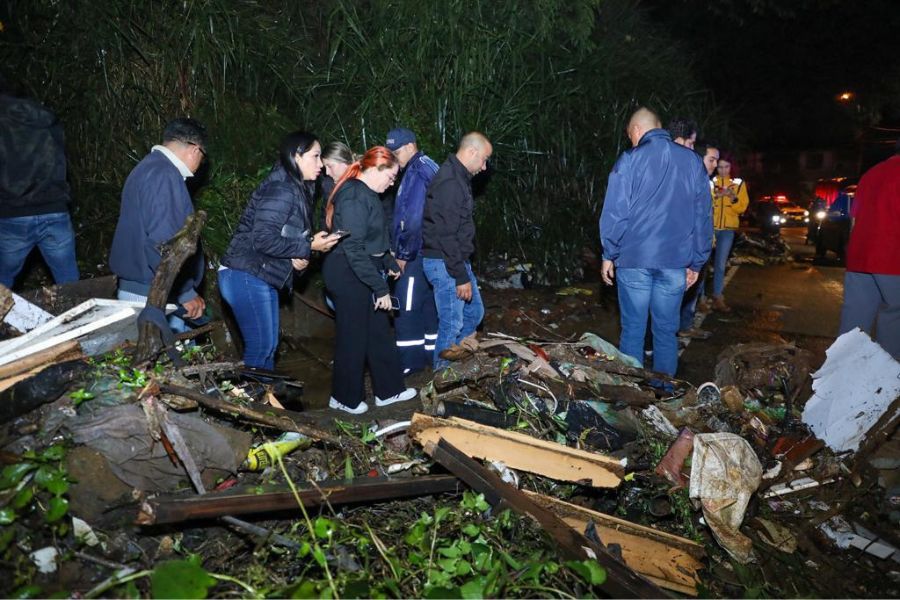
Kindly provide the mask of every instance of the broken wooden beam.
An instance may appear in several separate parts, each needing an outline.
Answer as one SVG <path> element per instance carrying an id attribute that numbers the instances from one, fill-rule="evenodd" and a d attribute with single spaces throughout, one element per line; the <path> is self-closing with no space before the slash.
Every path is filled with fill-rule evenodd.
<path id="1" fill-rule="evenodd" d="M 436 443 L 441 439 L 445 439 L 469 457 L 501 462 L 510 468 L 537 474 L 554 479 L 573 482 L 594 487 L 617 487 L 624 474 L 624 466 L 620 461 L 601 454 L 579 450 L 519 433 L 487 426 L 457 418 L 445 419 L 414 413 L 408 435 L 424 447 L 429 443 Z"/>
<path id="2" fill-rule="evenodd" d="M 160 246 L 161 259 L 150 286 L 146 306 L 156 308 L 163 313 L 172 287 L 184 263 L 197 252 L 199 237 L 206 219 L 206 212 L 201 210 L 188 215 L 182 228 L 168 241 Z M 134 356 L 135 365 L 150 361 L 162 351 L 164 346 L 159 329 L 150 321 L 139 323 L 139 334 Z"/>
<path id="3" fill-rule="evenodd" d="M 267 406 L 264 410 L 257 410 L 244 405 L 233 403 L 198 391 L 190 388 L 168 384 L 160 384 L 159 388 L 162 393 L 177 395 L 196 401 L 207 409 L 241 418 L 282 431 L 294 431 L 310 437 L 337 445 L 341 445 L 341 439 L 319 428 L 297 422 L 295 417 L 298 413 L 286 414 L 292 412 Z"/>
<path id="4" fill-rule="evenodd" d="M 703 546 L 685 538 L 640 525 L 547 496 L 525 491 L 527 496 L 562 519 L 577 531 L 585 532 L 592 522 L 601 541 L 607 545 L 616 544 L 621 547 L 623 560 L 627 566 L 662 588 L 693 596 L 697 595 L 698 571 L 704 567 L 702 560 L 705 555 Z"/>
<path id="5" fill-rule="evenodd" d="M 484 494 L 486 501 L 496 508 L 510 508 L 518 514 L 534 519 L 558 546 L 560 554 L 571 560 L 594 560 L 608 572 L 606 582 L 599 587 L 614 597 L 657 598 L 668 597 L 657 585 L 643 578 L 617 559 L 602 545 L 590 540 L 547 509 L 541 506 L 519 490 L 503 481 L 499 477 L 455 447 L 444 438 L 436 442 L 428 442 L 425 450 L 434 460 L 442 465 L 476 491 Z"/>
<path id="6" fill-rule="evenodd" d="M 33 370 L 37 368 L 82 357 L 81 349 L 77 340 L 67 340 L 38 352 L 0 366 L 0 380 L 4 380 Z"/>
<path id="7" fill-rule="evenodd" d="M 203 496 L 172 498 L 158 497 L 144 501 L 137 519 L 137 524 L 148 525 L 180 522 L 195 519 L 205 519 L 237 515 L 266 513 L 298 510 L 298 505 L 294 495 L 286 485 L 263 492 L 231 491 Z M 450 492 L 459 492 L 461 484 L 454 475 L 433 475 L 410 478 L 389 479 L 383 478 L 360 478 L 347 482 L 324 482 L 312 488 L 296 490 L 306 509 L 326 503 L 335 504 L 365 503 Z"/>

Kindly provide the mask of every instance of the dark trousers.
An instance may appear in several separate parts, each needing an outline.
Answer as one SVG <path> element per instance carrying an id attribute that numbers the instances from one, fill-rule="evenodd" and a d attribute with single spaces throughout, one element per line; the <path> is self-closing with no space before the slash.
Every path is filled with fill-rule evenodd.
<path id="1" fill-rule="evenodd" d="M 324 261 L 323 272 L 327 290 L 335 305 L 336 321 L 336 338 L 332 384 L 332 396 L 344 406 L 355 408 L 365 399 L 364 372 L 368 364 L 375 395 L 383 399 L 399 394 L 405 388 L 395 341 L 390 326 L 388 312 L 374 309 L 373 292 L 355 276 L 344 253 L 329 253 Z"/>
<path id="2" fill-rule="evenodd" d="M 432 364 L 438 328 L 438 322 L 433 289 L 425 277 L 421 254 L 414 259 L 406 263 L 403 274 L 396 282 L 394 291 L 399 303 L 399 310 L 394 313 L 394 326 L 396 331 L 397 345 L 403 372 L 408 373 L 418 371 Z"/>

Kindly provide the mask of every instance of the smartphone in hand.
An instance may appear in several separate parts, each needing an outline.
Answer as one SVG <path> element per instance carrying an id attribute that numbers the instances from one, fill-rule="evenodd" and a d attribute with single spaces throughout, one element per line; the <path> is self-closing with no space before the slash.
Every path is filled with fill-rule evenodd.
<path id="1" fill-rule="evenodd" d="M 348 231 L 342 230 L 337 230 L 332 232 L 331 231 L 331 235 L 336 235 L 340 237 L 342 240 L 344 237 L 348 237 L 352 234 Z"/>

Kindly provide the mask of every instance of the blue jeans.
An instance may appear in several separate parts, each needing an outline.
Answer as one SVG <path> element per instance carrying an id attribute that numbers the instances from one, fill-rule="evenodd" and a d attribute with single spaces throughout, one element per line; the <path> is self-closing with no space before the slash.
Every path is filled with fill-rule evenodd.
<path id="1" fill-rule="evenodd" d="M 221 296 L 231 308 L 240 330 L 244 345 L 243 359 L 245 366 L 274 371 L 274 361 L 279 339 L 279 315 L 278 292 L 273 286 L 250 274 L 240 270 L 226 268 L 218 271 L 218 279 Z"/>
<path id="2" fill-rule="evenodd" d="M 445 368 L 450 362 L 439 357 L 442 351 L 474 333 L 484 316 L 484 308 L 476 280 L 469 262 L 464 263 L 472 286 L 472 299 L 467 303 L 456 296 L 456 283 L 453 277 L 448 273 L 444 260 L 425 257 L 423 263 L 425 275 L 434 290 L 434 296 L 438 317 L 438 331 L 433 358 L 435 370 Z"/>
<path id="3" fill-rule="evenodd" d="M 698 278 L 695 284 L 685 290 L 680 313 L 680 324 L 679 331 L 686 331 L 694 326 L 697 302 L 702 297 L 704 297 L 703 290 L 705 285 L 706 273 L 706 264 L 701 268 L 698 274 Z"/>
<path id="4" fill-rule="evenodd" d="M 686 282 L 686 269 L 650 269 L 624 268 L 615 270 L 615 278 L 617 282 L 621 324 L 620 350 L 638 360 L 643 365 L 643 351 L 648 315 L 650 315 L 653 341 L 653 370 L 673 376 L 677 370 L 678 354 L 677 334 L 680 318 L 680 308 Z"/>
<path id="5" fill-rule="evenodd" d="M 839 331 L 839 336 L 857 327 L 868 334 L 896 359 L 900 360 L 900 275 L 875 274 L 847 271 L 844 280 L 844 292 Z"/>
<path id="6" fill-rule="evenodd" d="M 713 297 L 717 297 L 722 295 L 724 288 L 724 279 L 727 262 L 734 240 L 735 234 L 735 230 L 726 229 L 718 230 L 715 230 L 715 242 L 716 244 L 714 254 Z"/>
<path id="7" fill-rule="evenodd" d="M 75 238 L 69 214 L 65 212 L 29 216 L 5 218 L 0 218 L 0 283 L 11 289 L 16 277 L 20 272 L 28 255 L 34 247 L 38 247 L 57 284 L 78 281 L 79 275 L 75 253 Z"/>

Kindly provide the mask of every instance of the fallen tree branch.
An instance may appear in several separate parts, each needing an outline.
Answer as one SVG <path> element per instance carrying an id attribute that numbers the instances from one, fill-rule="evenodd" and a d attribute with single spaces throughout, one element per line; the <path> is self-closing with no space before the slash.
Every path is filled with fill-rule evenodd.
<path id="1" fill-rule="evenodd" d="M 225 401 L 192 389 L 169 384 L 160 384 L 159 388 L 161 392 L 185 397 L 196 401 L 207 409 L 241 418 L 282 431 L 291 431 L 300 433 L 309 437 L 336 445 L 342 445 L 342 440 L 325 431 L 312 426 L 297 423 L 292 417 L 287 415 L 287 411 L 269 407 L 264 413 L 249 407 Z"/>
<path id="2" fill-rule="evenodd" d="M 155 308 L 164 313 L 165 307 L 174 282 L 186 260 L 196 252 L 201 230 L 206 220 L 206 213 L 201 210 L 188 216 L 183 227 L 177 232 L 173 238 L 160 246 L 161 261 L 156 270 L 148 295 L 146 308 Z M 135 364 L 142 364 L 155 358 L 162 350 L 164 346 L 159 329 L 152 322 L 142 322 L 139 327 L 139 334 L 135 352 Z"/>

